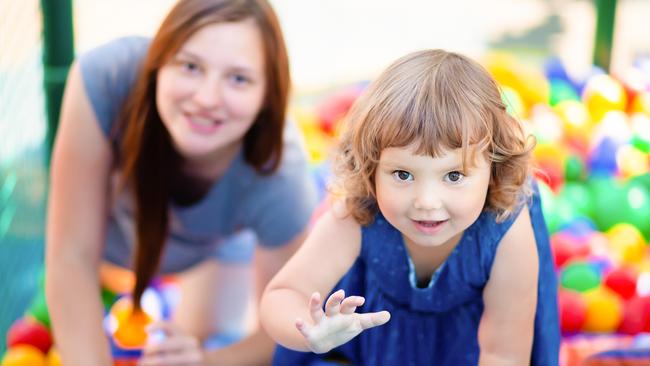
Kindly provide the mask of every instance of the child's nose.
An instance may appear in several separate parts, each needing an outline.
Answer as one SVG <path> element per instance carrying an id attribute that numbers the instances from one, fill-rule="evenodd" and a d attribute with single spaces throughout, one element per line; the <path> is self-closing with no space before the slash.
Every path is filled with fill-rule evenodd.
<path id="1" fill-rule="evenodd" d="M 417 195 L 414 202 L 414 208 L 422 210 L 434 210 L 442 208 L 442 200 L 439 193 L 432 189 L 425 189 L 420 190 Z"/>

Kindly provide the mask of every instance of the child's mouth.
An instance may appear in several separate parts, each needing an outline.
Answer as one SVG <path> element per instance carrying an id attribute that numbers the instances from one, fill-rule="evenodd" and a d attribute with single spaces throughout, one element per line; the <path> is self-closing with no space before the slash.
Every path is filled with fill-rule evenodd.
<path id="1" fill-rule="evenodd" d="M 438 231 L 442 225 L 448 221 L 449 220 L 442 220 L 438 221 L 432 220 L 412 220 L 419 231 L 429 234 L 432 234 Z"/>

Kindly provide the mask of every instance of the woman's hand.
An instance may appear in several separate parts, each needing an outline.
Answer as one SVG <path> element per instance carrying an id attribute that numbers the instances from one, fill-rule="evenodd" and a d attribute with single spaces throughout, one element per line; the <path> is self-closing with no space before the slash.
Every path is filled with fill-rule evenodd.
<path id="1" fill-rule="evenodd" d="M 199 340 L 195 337 L 186 334 L 177 326 L 168 322 L 159 322 L 154 324 L 148 329 L 149 339 L 143 351 L 143 355 L 138 364 L 140 366 L 182 366 L 203 366 L 205 363 L 205 356 Z"/>
<path id="2" fill-rule="evenodd" d="M 384 311 L 369 313 L 356 313 L 355 309 L 364 303 L 365 299 L 359 296 L 351 296 L 346 298 L 343 290 L 338 290 L 330 296 L 325 305 L 325 311 L 323 311 L 319 292 L 313 293 L 309 301 L 309 309 L 313 324 L 309 324 L 300 318 L 296 320 L 295 326 L 305 338 L 309 349 L 315 353 L 325 353 L 336 347 L 345 343 L 367 329 L 385 324 L 390 318 L 390 312 Z"/>

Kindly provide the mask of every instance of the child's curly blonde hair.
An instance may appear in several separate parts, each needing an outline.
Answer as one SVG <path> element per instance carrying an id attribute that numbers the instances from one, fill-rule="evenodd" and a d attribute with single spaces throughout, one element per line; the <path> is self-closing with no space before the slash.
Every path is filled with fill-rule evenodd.
<path id="1" fill-rule="evenodd" d="M 498 222 L 504 220 L 513 213 L 522 196 L 530 195 L 531 153 L 535 140 L 525 133 L 520 123 L 507 113 L 496 83 L 485 69 L 476 62 L 462 55 L 441 50 L 425 50 L 404 56 L 389 66 L 353 105 L 347 116 L 334 166 L 335 179 L 332 186 L 334 195 L 344 200 L 351 215 L 362 225 L 371 223 L 378 210 L 376 199 L 374 177 L 382 150 L 389 147 L 404 147 L 416 142 L 417 153 L 437 157 L 446 150 L 462 148 L 464 169 L 468 164 L 473 165 L 475 153 L 482 153 L 491 165 L 491 175 L 485 208 L 496 213 Z"/>

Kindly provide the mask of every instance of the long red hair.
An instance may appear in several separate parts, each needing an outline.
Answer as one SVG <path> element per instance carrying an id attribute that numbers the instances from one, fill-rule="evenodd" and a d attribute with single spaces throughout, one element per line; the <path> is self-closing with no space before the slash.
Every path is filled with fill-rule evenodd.
<path id="1" fill-rule="evenodd" d="M 168 233 L 168 210 L 172 188 L 192 177 L 183 177 L 180 167 L 182 160 L 173 147 L 171 138 L 161 121 L 156 105 L 156 87 L 157 73 L 195 32 L 206 25 L 225 22 L 237 22 L 252 18 L 261 30 L 264 45 L 266 84 L 265 98 L 262 108 L 252 126 L 244 136 L 243 149 L 245 161 L 262 174 L 270 174 L 276 170 L 282 157 L 282 139 L 290 82 L 288 56 L 277 16 L 268 2 L 264 0 L 181 0 L 170 11 L 153 39 L 127 102 L 121 112 L 115 133 L 122 137 L 116 153 L 123 185 L 131 188 L 135 203 L 136 241 L 133 264 L 136 278 L 133 294 L 134 305 L 138 308 L 142 294 L 158 269 Z"/>

